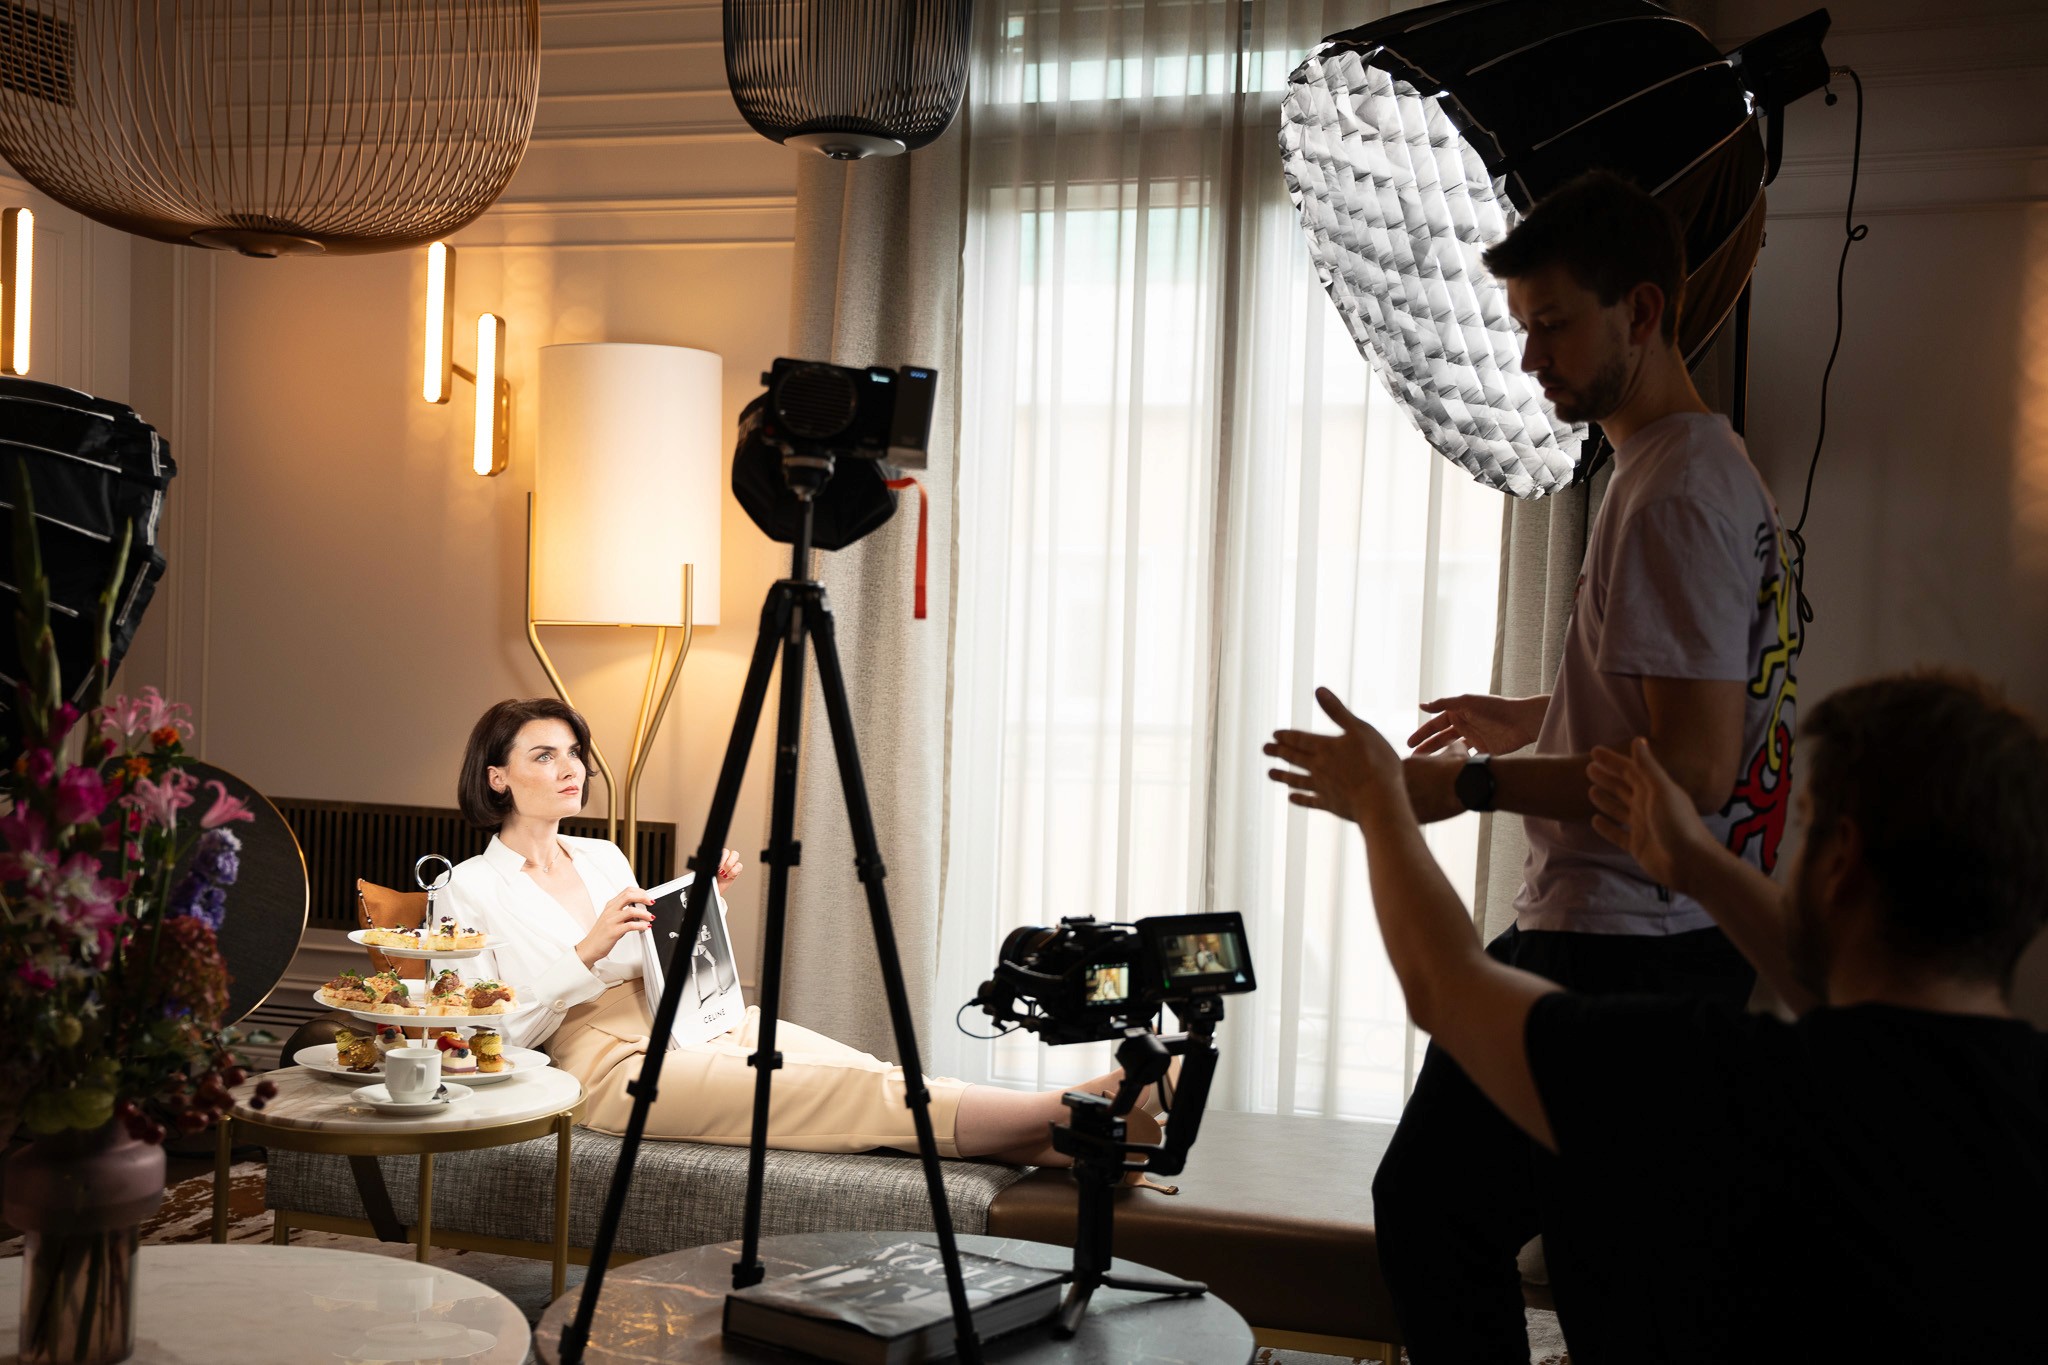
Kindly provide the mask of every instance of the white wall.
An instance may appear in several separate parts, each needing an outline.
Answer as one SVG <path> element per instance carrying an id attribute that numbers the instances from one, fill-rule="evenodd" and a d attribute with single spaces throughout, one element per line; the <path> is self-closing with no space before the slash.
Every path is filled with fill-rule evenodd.
<path id="1" fill-rule="evenodd" d="M 549 691 L 523 634 L 526 494 L 533 487 L 536 350 L 547 343 L 606 340 L 691 345 L 725 356 L 725 431 L 787 340 L 794 156 L 746 129 L 725 88 L 718 0 L 544 0 L 542 99 L 533 145 L 502 201 L 458 236 L 456 361 L 471 365 L 476 312 L 505 315 L 513 410 L 511 468 L 491 480 L 468 473 L 471 389 L 460 381 L 450 405 L 430 407 L 417 396 L 424 254 L 262 261 L 137 242 L 135 404 L 169 433 L 182 468 L 170 501 L 165 589 L 124 672 L 128 687 L 155 681 L 196 707 L 202 753 L 270 794 L 451 806 L 457 760 L 471 722 L 493 700 Z M 700 632 L 641 790 L 643 819 L 677 821 L 685 853 L 699 837 L 766 586 L 788 566 L 725 492 L 722 626 Z M 553 632 L 550 646 L 616 769 L 630 743 L 651 632 Z M 753 866 L 765 831 L 769 750 L 764 730 L 729 840 Z M 763 877 L 748 876 L 731 903 L 747 961 Z"/>
<path id="2" fill-rule="evenodd" d="M 1849 254 L 1845 334 L 1830 393 L 1827 437 L 1808 526 L 1810 595 L 1817 613 L 1798 672 L 1808 702 L 1857 677 L 1920 663 L 1963 665 L 2003 684 L 2013 697 L 2048 715 L 2048 142 L 2048 107 L 2038 97 L 2048 70 L 2048 7 L 2037 0 L 1849 0 L 1831 5 L 1830 61 L 1859 69 L 1867 98 L 1857 216 L 1871 231 Z M 1796 518 L 1818 418 L 1819 383 L 1834 330 L 1834 297 L 1854 114 L 1853 86 L 1842 78 L 1835 107 L 1812 95 L 1789 109 L 1785 170 L 1770 190 L 1768 235 L 1756 278 L 1750 446 L 1788 518 Z M 1726 47 L 1813 8 L 1803 0 L 1720 0 L 1715 35 Z"/>

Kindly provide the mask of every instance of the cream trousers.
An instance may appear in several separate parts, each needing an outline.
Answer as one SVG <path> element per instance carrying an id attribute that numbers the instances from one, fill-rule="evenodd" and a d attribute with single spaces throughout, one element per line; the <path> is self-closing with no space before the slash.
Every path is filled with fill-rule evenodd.
<path id="1" fill-rule="evenodd" d="M 916 1137 L 901 1068 L 782 1019 L 775 1040 L 785 1062 L 772 1083 L 768 1147 L 817 1152 L 858 1152 L 883 1147 L 916 1152 Z M 756 1044 L 759 1010 L 749 1006 L 744 1024 L 707 1042 L 667 1053 L 645 1131 L 647 1138 L 741 1145 L 750 1140 L 756 1071 L 746 1063 Z M 651 1014 L 641 981 L 612 984 L 599 998 L 571 1010 L 545 1046 L 557 1066 L 577 1077 L 586 1090 L 582 1125 L 611 1134 L 623 1133 L 633 1104 L 626 1083 L 638 1077 L 648 1045 Z M 940 1155 L 955 1158 L 957 1110 L 965 1082 L 926 1076 L 931 1118 Z"/>

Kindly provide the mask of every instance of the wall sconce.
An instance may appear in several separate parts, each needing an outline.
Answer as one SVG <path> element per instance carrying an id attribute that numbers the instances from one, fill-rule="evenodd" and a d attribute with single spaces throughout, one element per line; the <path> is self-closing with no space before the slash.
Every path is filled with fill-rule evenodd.
<path id="1" fill-rule="evenodd" d="M 535 492 L 529 498 L 527 624 L 529 641 L 556 692 L 571 706 L 570 692 L 543 644 L 540 627 L 652 627 L 654 638 L 638 719 L 624 774 L 617 777 L 594 740 L 592 759 L 608 785 L 608 833 L 632 858 L 637 834 L 638 789 L 653 741 L 676 686 L 696 625 L 718 624 L 722 439 L 722 358 L 706 351 L 663 345 L 596 343 L 546 346 L 539 350 L 539 421 Z M 680 632 L 673 663 L 666 660 L 671 631 Z"/>
<path id="2" fill-rule="evenodd" d="M 0 370 L 11 375 L 26 375 L 30 365 L 31 316 L 33 277 L 34 212 L 26 207 L 11 207 L 0 214 Z"/>
<path id="3" fill-rule="evenodd" d="M 455 377 L 473 382 L 476 393 L 472 469 L 478 476 L 493 476 L 506 469 L 509 457 L 510 388 L 502 373 L 505 328 L 503 318 L 489 312 L 478 315 L 475 372 L 454 363 L 452 352 L 455 250 L 442 241 L 428 246 L 428 274 L 424 332 L 423 398 L 430 404 L 447 404 Z"/>

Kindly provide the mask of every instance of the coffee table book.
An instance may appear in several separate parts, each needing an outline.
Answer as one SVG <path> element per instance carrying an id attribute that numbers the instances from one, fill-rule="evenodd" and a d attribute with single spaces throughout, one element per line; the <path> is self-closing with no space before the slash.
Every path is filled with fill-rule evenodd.
<path id="1" fill-rule="evenodd" d="M 936 1245 L 906 1241 L 884 1247 L 862 1257 L 735 1291 L 726 1296 L 723 1332 L 848 1365 L 908 1365 L 951 1358 L 955 1353 L 954 1329 L 943 1264 Z M 962 1276 L 978 1336 L 985 1341 L 1044 1320 L 1056 1313 L 1066 1273 L 961 1251 Z"/>

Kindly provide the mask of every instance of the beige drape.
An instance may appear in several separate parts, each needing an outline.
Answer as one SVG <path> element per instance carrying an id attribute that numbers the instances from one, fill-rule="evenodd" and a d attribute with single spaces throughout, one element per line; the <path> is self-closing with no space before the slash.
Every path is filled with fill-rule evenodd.
<path id="1" fill-rule="evenodd" d="M 916 1021 L 925 1021 L 936 950 L 941 893 L 953 564 L 954 442 L 959 396 L 958 307 L 965 113 L 943 138 L 909 155 L 844 164 L 805 152 L 799 163 L 790 355 L 852 365 L 930 364 L 941 372 L 928 469 L 917 474 L 930 498 L 928 618 L 912 619 L 918 494 L 907 489 L 891 522 L 850 548 L 815 556 L 832 604 L 860 756 L 887 876 L 885 882 Z M 783 1016 L 878 1056 L 897 1057 L 863 891 L 854 876 L 852 840 L 815 667 L 810 669 L 797 819 L 803 859 L 792 880 L 784 979 Z"/>

